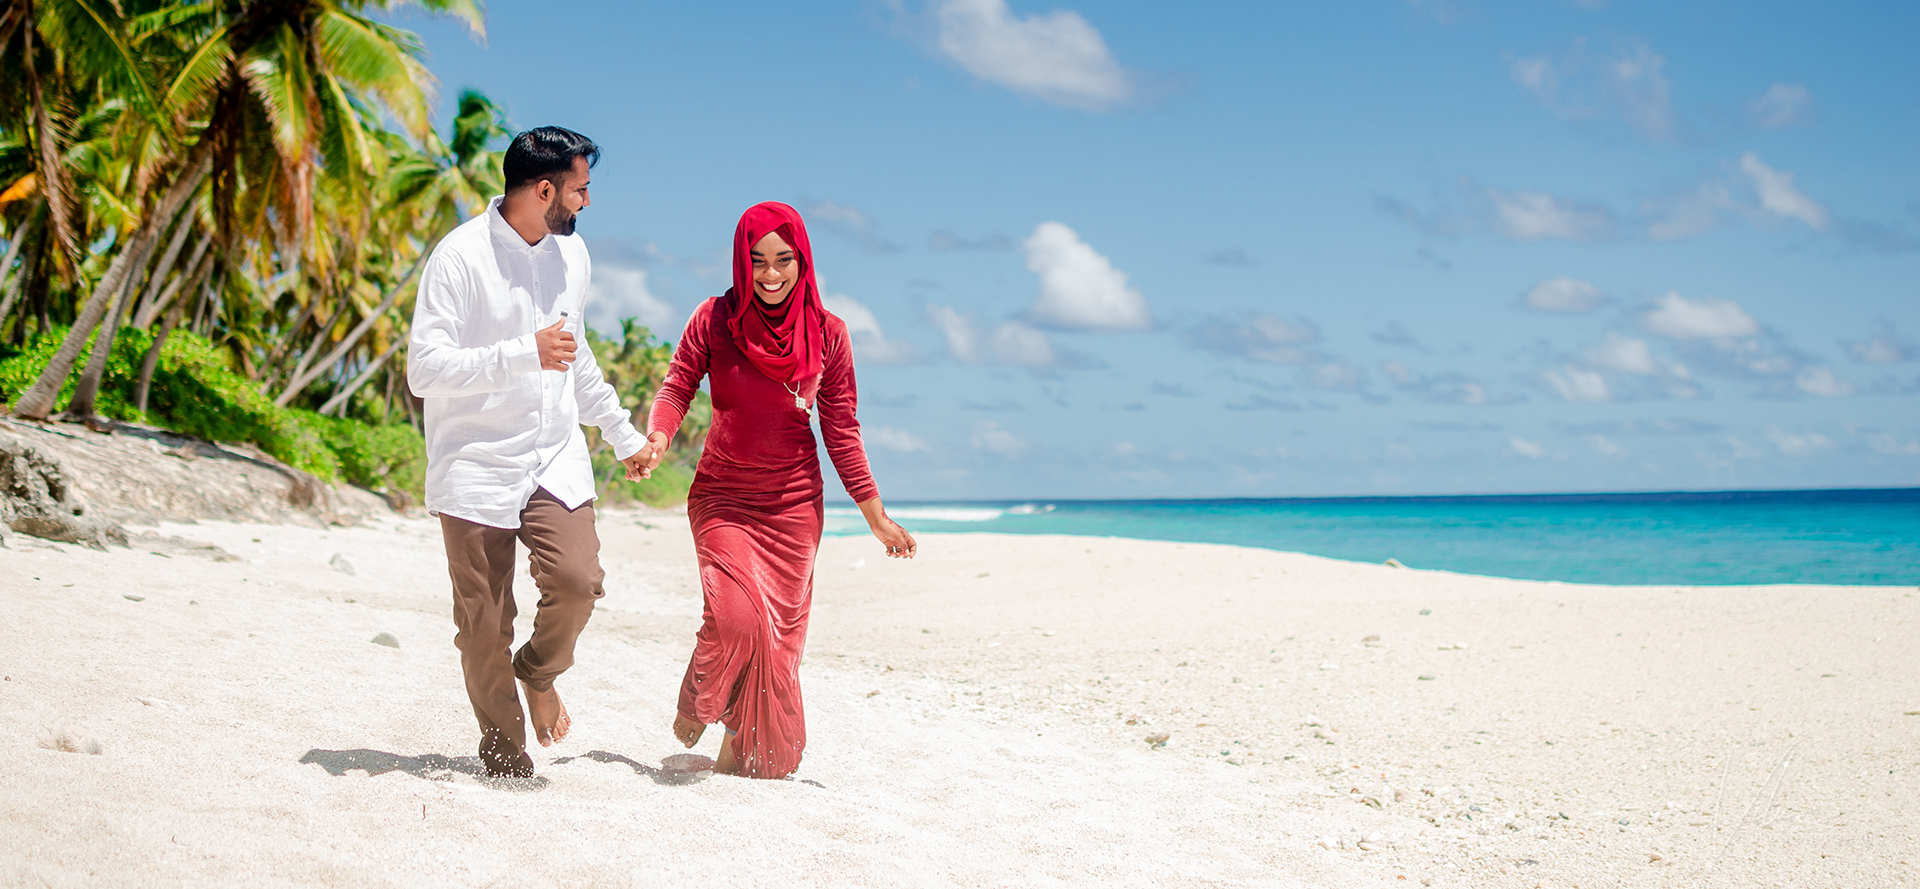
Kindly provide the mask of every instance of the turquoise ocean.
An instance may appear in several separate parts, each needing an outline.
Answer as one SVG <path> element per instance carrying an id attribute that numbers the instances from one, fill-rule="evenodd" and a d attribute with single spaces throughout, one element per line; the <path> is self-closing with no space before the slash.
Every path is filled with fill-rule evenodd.
<path id="1" fill-rule="evenodd" d="M 1393 557 L 1409 567 L 1523 579 L 1623 585 L 1734 585 L 1773 584 L 1920 585 L 1920 488 L 1830 490 L 1469 496 L 1097 501 L 1075 500 L 889 503 L 889 514 L 913 532 L 1055 534 L 1214 543 L 1299 552 L 1374 564 Z M 856 508 L 828 505 L 826 534 L 842 536 L 867 533 Z"/>

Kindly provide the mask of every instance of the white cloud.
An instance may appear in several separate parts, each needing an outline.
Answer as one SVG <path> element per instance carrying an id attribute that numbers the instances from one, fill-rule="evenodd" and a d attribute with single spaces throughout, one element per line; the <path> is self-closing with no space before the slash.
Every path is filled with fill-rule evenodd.
<path id="1" fill-rule="evenodd" d="M 1135 94 L 1134 79 L 1114 58 L 1100 33 L 1079 14 L 1068 9 L 1020 17 L 1013 15 L 1004 0 L 943 0 L 933 9 L 938 32 L 935 42 L 941 53 L 977 78 L 1053 104 L 1092 110 L 1106 109 L 1126 101 Z"/>
<path id="2" fill-rule="evenodd" d="M 1607 303 L 1609 298 L 1595 285 L 1589 282 L 1564 276 L 1542 280 L 1522 296 L 1522 303 L 1525 307 L 1539 311 L 1565 313 L 1582 313 L 1591 311 Z"/>
<path id="3" fill-rule="evenodd" d="M 929 316 L 945 337 L 949 354 L 958 361 L 971 362 L 977 360 L 977 335 L 971 321 L 950 307 L 932 304 L 928 309 Z"/>
<path id="4" fill-rule="evenodd" d="M 1762 209 L 1778 217 L 1799 220 L 1816 230 L 1825 230 L 1831 221 L 1825 207 L 1796 187 L 1791 173 L 1776 170 L 1766 165 L 1752 151 L 1741 156 L 1739 163 L 1741 171 L 1749 177 L 1760 199 Z"/>
<path id="5" fill-rule="evenodd" d="M 1900 339 L 1892 323 L 1883 320 L 1878 324 L 1879 330 L 1865 340 L 1846 342 L 1842 344 L 1855 361 L 1865 364 L 1896 364 L 1914 360 L 1915 350 L 1913 346 Z"/>
<path id="6" fill-rule="evenodd" d="M 1748 119 L 1753 126 L 1770 129 L 1804 125 L 1810 122 L 1812 115 L 1812 98 L 1810 90 L 1802 84 L 1775 83 L 1764 93 L 1750 102 L 1747 107 Z"/>
<path id="7" fill-rule="evenodd" d="M 1148 307 L 1142 295 L 1128 284 L 1127 276 L 1062 223 L 1051 221 L 1041 223 L 1023 243 L 1027 268 L 1040 278 L 1040 294 L 1028 314 L 1037 323 L 1071 329 L 1092 330 L 1146 329 L 1151 323 Z"/>
<path id="8" fill-rule="evenodd" d="M 1610 332 L 1603 343 L 1589 351 L 1589 358 L 1595 365 L 1638 375 L 1651 375 L 1660 373 L 1664 368 L 1653 356 L 1648 345 L 1645 341 Z"/>
<path id="9" fill-rule="evenodd" d="M 1759 333 L 1759 324 L 1735 302 L 1709 299 L 1689 300 L 1673 291 L 1659 299 L 1655 307 L 1642 317 L 1642 323 L 1653 333 L 1675 339 L 1750 337 Z"/>
<path id="10" fill-rule="evenodd" d="M 654 332 L 668 338 L 677 338 L 680 333 L 679 325 L 684 319 L 671 306 L 652 295 L 648 287 L 646 270 L 603 265 L 594 272 L 588 287 L 593 316 L 615 322 L 631 316 Z"/>
<path id="11" fill-rule="evenodd" d="M 1702 184 L 1692 191 L 1675 198 L 1653 199 L 1642 202 L 1642 212 L 1648 218 L 1647 235 L 1655 240 L 1673 240 L 1697 236 L 1712 230 L 1718 223 L 1720 211 L 1734 209 L 1736 205 L 1725 182 L 1714 181 Z"/>
<path id="12" fill-rule="evenodd" d="M 1028 368 L 1038 368 L 1051 366 L 1057 363 L 1059 356 L 1044 333 L 1017 321 L 1007 321 L 996 327 L 992 334 L 991 344 L 995 357 L 1005 363 Z"/>
<path id="13" fill-rule="evenodd" d="M 1800 457 L 1809 456 L 1831 448 L 1833 444 L 1828 438 L 1816 432 L 1808 432 L 1801 434 L 1789 433 L 1777 427 L 1770 426 L 1767 431 L 1767 438 L 1778 447 L 1781 452 L 1789 456 Z"/>
<path id="14" fill-rule="evenodd" d="M 1602 456 L 1610 458 L 1624 456 L 1625 452 L 1623 448 L 1604 435 L 1594 434 L 1587 437 L 1589 444 Z"/>
<path id="15" fill-rule="evenodd" d="M 1615 230 L 1612 212 L 1600 205 L 1579 203 L 1544 193 L 1524 191 L 1514 192 L 1488 187 L 1484 192 L 1493 205 L 1492 225 L 1497 232 L 1513 240 L 1534 241 L 1558 238 L 1579 241 L 1596 241 L 1609 239 Z"/>
<path id="16" fill-rule="evenodd" d="M 1807 366 L 1796 376 L 1795 383 L 1800 390 L 1817 396 L 1834 397 L 1853 395 L 1859 390 L 1853 383 L 1838 378 L 1831 368 L 1824 366 Z"/>
<path id="17" fill-rule="evenodd" d="M 1565 400 L 1571 402 L 1604 402 L 1612 400 L 1612 395 L 1603 376 L 1596 372 L 1569 365 L 1557 370 L 1544 371 L 1544 377 L 1553 389 Z"/>
<path id="18" fill-rule="evenodd" d="M 1669 85 L 1663 71 L 1665 59 L 1641 43 L 1631 55 L 1614 59 L 1609 68 L 1612 86 L 1623 108 L 1627 122 L 1636 132 L 1653 141 L 1667 141 L 1672 138 L 1674 126 Z"/>
<path id="19" fill-rule="evenodd" d="M 1516 58 L 1510 66 L 1510 73 L 1515 81 L 1544 102 L 1551 104 L 1558 95 L 1559 83 L 1552 61 L 1545 56 L 1535 57 Z"/>
<path id="20" fill-rule="evenodd" d="M 815 228 L 838 232 L 856 239 L 867 252 L 883 254 L 897 252 L 902 248 L 878 236 L 876 223 L 868 213 L 859 207 L 830 200 L 808 202 L 805 206 L 805 214 Z"/>
<path id="21" fill-rule="evenodd" d="M 1544 447 L 1537 443 L 1514 436 L 1509 439 L 1509 444 L 1513 452 L 1521 456 L 1533 459 L 1540 459 L 1545 457 L 1547 452 Z"/>
<path id="22" fill-rule="evenodd" d="M 825 309 L 846 323 L 857 359 L 863 359 L 878 363 L 901 363 L 913 359 L 911 344 L 887 339 L 876 317 L 870 309 L 846 294 L 827 294 L 822 299 Z"/>
<path id="23" fill-rule="evenodd" d="M 1344 361 L 1335 361 L 1322 364 L 1312 370 L 1307 380 L 1313 387 L 1328 391 L 1355 391 L 1361 388 L 1363 381 L 1363 374 L 1359 368 Z"/>
<path id="24" fill-rule="evenodd" d="M 929 450 L 929 445 L 924 439 L 907 431 L 884 426 L 868 426 L 863 431 L 864 440 L 889 450 L 906 453 L 923 452 Z"/>
<path id="25" fill-rule="evenodd" d="M 1006 456 L 1014 456 L 1025 450 L 1027 446 L 1025 441 L 991 421 L 986 421 L 976 426 L 972 432 L 971 443 L 975 448 Z"/>
<path id="26" fill-rule="evenodd" d="M 1588 120 L 1617 115 L 1630 129 L 1651 142 L 1672 141 L 1676 126 L 1672 105 L 1671 87 L 1664 73 L 1665 59 L 1644 43 L 1638 43 L 1609 58 L 1595 58 L 1587 51 L 1585 40 L 1576 39 L 1570 51 L 1557 57 L 1547 55 L 1513 58 L 1508 71 L 1514 82 L 1538 99 L 1550 111 L 1564 120 Z"/>
<path id="27" fill-rule="evenodd" d="M 1903 444 L 1894 435 L 1885 433 L 1866 434 L 1865 439 L 1871 448 L 1878 453 L 1891 456 L 1900 455 L 1920 455 L 1920 440 L 1910 439 Z"/>
<path id="28" fill-rule="evenodd" d="M 1265 313 L 1251 312 L 1239 317 L 1211 316 L 1186 334 L 1187 341 L 1203 349 L 1239 356 L 1263 363 L 1287 365 L 1308 363 L 1321 357 L 1319 352 L 1303 347 L 1320 341 L 1320 332 L 1311 320 L 1298 317 L 1291 321 Z"/>

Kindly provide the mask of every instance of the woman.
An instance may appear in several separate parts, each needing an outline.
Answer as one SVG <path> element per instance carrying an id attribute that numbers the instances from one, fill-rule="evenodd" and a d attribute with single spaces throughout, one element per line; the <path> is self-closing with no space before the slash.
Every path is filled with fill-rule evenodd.
<path id="1" fill-rule="evenodd" d="M 765 202 L 748 209 L 735 229 L 732 289 L 696 308 L 679 342 L 666 381 L 654 401 L 649 424 L 649 470 L 665 452 L 704 376 L 710 381 L 713 419 L 688 501 L 704 596 L 703 622 L 681 691 L 673 733 L 691 748 L 711 722 L 728 728 L 714 771 L 763 778 L 783 778 L 798 766 L 806 740 L 797 672 L 808 622 L 815 560 L 822 530 L 824 491 L 809 411 L 817 409 L 828 455 L 848 492 L 891 557 L 912 558 L 917 550 L 913 537 L 886 516 L 870 473 L 858 429 L 853 358 L 846 325 L 823 309 L 804 223 L 796 211 L 783 203 Z"/>

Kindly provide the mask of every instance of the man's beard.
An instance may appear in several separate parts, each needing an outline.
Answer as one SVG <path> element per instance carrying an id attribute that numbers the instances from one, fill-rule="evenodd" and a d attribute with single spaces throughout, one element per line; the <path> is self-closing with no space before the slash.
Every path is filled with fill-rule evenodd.
<path id="1" fill-rule="evenodd" d="M 577 213 L 569 213 L 557 199 L 545 214 L 545 224 L 550 233 L 557 236 L 566 236 L 574 234 L 577 221 Z"/>

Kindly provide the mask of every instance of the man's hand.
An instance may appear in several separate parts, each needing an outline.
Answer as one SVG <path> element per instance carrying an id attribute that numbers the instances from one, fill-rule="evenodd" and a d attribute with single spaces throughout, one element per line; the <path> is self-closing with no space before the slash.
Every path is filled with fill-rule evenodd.
<path id="1" fill-rule="evenodd" d="M 566 322 L 564 317 L 547 328 L 535 333 L 538 355 L 542 369 L 553 371 L 566 371 L 575 356 L 575 340 L 571 333 L 563 329 Z"/>
<path id="2" fill-rule="evenodd" d="M 634 481 L 650 478 L 652 472 L 663 461 L 669 440 L 663 433 L 653 433 L 641 450 L 622 461 L 627 469 L 627 480 Z"/>

